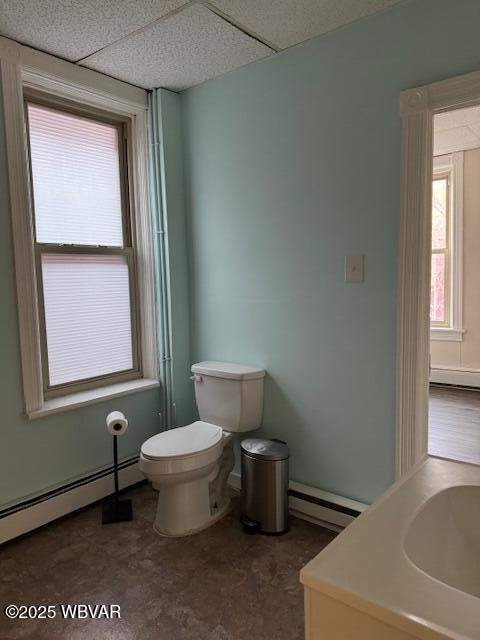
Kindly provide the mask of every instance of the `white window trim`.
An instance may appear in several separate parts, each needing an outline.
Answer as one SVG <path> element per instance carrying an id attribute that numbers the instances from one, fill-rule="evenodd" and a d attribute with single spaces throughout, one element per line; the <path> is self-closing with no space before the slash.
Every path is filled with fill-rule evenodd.
<path id="1" fill-rule="evenodd" d="M 449 314 L 447 326 L 430 326 L 430 339 L 437 341 L 453 341 L 462 342 L 464 331 L 462 324 L 462 316 L 463 302 L 462 298 L 463 288 L 463 176 L 464 155 L 463 151 L 433 158 L 433 177 L 436 174 L 449 173 L 451 178 L 450 200 L 449 207 L 449 230 L 450 260 L 448 277 L 450 297 L 449 304 Z"/>
<path id="2" fill-rule="evenodd" d="M 139 391 L 145 391 L 159 386 L 158 380 L 154 379 L 141 378 L 124 382 L 120 382 L 92 389 L 80 391 L 50 399 L 44 402 L 42 408 L 32 411 L 28 414 L 29 419 L 34 419 L 92 404 L 110 399 L 127 395 Z"/>
<path id="3" fill-rule="evenodd" d="M 143 90 L 42 53 L 0 36 L 0 64 L 4 112 L 17 292 L 17 300 L 25 409 L 27 416 L 33 418 L 153 387 L 158 385 L 158 374 L 153 256 L 148 191 L 147 93 Z M 128 117 L 132 128 L 131 170 L 134 188 L 134 230 L 136 238 L 136 264 L 141 339 L 142 379 L 116 384 L 45 401 L 43 395 L 39 319 L 38 315 L 29 171 L 28 167 L 23 102 L 23 87 L 40 90 L 54 96 L 62 97 Z"/>

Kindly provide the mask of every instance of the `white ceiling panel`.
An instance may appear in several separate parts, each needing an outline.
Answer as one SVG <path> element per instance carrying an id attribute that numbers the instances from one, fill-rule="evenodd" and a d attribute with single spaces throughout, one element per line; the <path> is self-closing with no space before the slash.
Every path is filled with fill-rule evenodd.
<path id="1" fill-rule="evenodd" d="M 332 30 L 360 18 L 382 10 L 401 0 L 240 0 L 210 0 L 212 4 L 237 22 L 276 46 L 283 49 L 318 35 Z"/>
<path id="2" fill-rule="evenodd" d="M 456 128 L 462 126 L 476 125 L 480 124 L 480 107 L 478 106 L 471 107 L 460 109 L 456 109 L 435 115 L 434 122 L 434 127 L 436 132 L 439 131 Z"/>
<path id="3" fill-rule="evenodd" d="M 26 44 L 70 60 L 79 60 L 135 30 L 167 14 L 171 11 L 185 4 L 186 0 L 4 0 L 0 0 L 0 34 Z"/>
<path id="4" fill-rule="evenodd" d="M 156 24 L 132 35 L 86 59 L 82 64 L 96 70 L 133 84 L 146 88 L 162 87 L 177 91 L 190 87 L 271 54 L 271 49 L 235 28 L 202 5 L 194 4 Z"/>
<path id="5" fill-rule="evenodd" d="M 435 115 L 434 120 L 434 156 L 442 155 L 459 151 L 464 151 L 480 147 L 480 107 L 475 106 L 462 109 L 453 110 Z"/>
<path id="6" fill-rule="evenodd" d="M 446 130 L 435 133 L 434 144 L 434 155 L 436 156 L 463 150 L 473 149 L 479 146 L 479 138 L 467 127 L 459 127 L 455 129 Z"/>
<path id="7" fill-rule="evenodd" d="M 469 128 L 480 140 L 480 122 L 476 124 L 471 124 L 469 127 Z"/>

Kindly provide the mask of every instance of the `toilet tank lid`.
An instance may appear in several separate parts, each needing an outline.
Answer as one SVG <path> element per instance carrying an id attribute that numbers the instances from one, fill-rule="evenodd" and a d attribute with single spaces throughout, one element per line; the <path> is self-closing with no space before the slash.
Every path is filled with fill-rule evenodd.
<path id="1" fill-rule="evenodd" d="M 254 366 L 239 364 L 214 361 L 206 361 L 191 365 L 191 370 L 193 373 L 222 378 L 238 380 L 243 380 L 263 378 L 265 375 L 265 370 Z"/>

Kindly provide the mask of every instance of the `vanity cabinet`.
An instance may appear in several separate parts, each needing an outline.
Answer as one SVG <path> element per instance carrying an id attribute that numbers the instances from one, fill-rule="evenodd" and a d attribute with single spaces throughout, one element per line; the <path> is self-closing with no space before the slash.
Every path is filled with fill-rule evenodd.
<path id="1" fill-rule="evenodd" d="M 305 590 L 306 640 L 480 640 L 480 594 L 477 568 L 480 489 L 480 471 L 478 466 L 431 457 L 423 460 L 350 524 L 300 571 L 300 578 Z"/>
<path id="2" fill-rule="evenodd" d="M 309 587 L 305 587 L 305 640 L 418 640 L 419 636 L 415 636 L 391 626 L 367 614 Z"/>

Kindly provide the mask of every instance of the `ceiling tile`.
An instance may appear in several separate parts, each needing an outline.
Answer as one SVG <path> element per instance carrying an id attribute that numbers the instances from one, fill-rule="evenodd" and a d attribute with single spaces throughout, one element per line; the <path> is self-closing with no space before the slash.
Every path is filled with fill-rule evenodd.
<path id="1" fill-rule="evenodd" d="M 7 0 L 1 0 L 0 21 L 0 34 L 26 44 L 70 60 L 79 60 L 135 30 L 165 15 L 171 11 L 185 4 L 186 0 Z"/>
<path id="2" fill-rule="evenodd" d="M 469 128 L 477 137 L 480 141 L 480 123 L 476 123 L 478 124 L 473 124 L 469 126 Z"/>
<path id="3" fill-rule="evenodd" d="M 480 107 L 478 106 L 471 107 L 460 109 L 456 109 L 435 115 L 434 122 L 434 127 L 436 132 L 448 129 L 456 128 L 456 127 L 480 124 Z"/>
<path id="4" fill-rule="evenodd" d="M 474 106 L 461 109 L 456 109 L 435 115 L 434 120 L 434 156 L 441 155 L 458 151 L 473 149 L 480 146 L 480 106 Z"/>
<path id="5" fill-rule="evenodd" d="M 479 138 L 469 127 L 463 126 L 458 127 L 439 131 L 435 131 L 434 140 L 434 155 L 436 156 L 463 150 L 467 150 L 479 147 Z"/>
<path id="6" fill-rule="evenodd" d="M 211 0 L 211 4 L 215 6 L 234 20 L 279 48 L 286 48 L 315 36 L 329 31 L 360 18 L 387 8 L 401 0 L 294 0 L 224 0 Z"/>
<path id="7" fill-rule="evenodd" d="M 164 87 L 177 92 L 274 53 L 271 49 L 246 35 L 222 19 L 202 5 L 194 4 L 158 23 L 126 38 L 83 61 L 83 65 L 125 81 L 146 88 Z"/>

